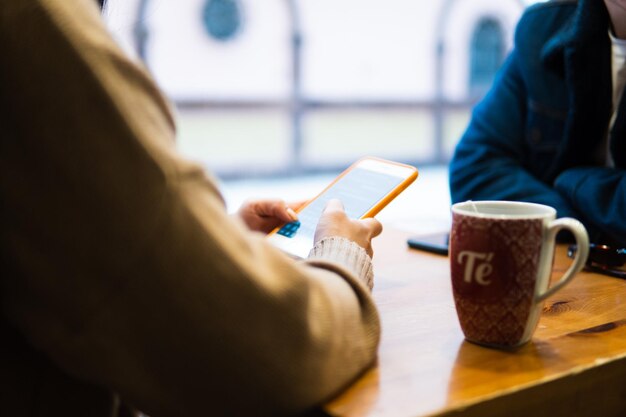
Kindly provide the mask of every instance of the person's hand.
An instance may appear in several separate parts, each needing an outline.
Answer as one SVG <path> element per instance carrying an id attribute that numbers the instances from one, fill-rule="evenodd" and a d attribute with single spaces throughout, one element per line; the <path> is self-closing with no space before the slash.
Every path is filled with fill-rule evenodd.
<path id="1" fill-rule="evenodd" d="M 250 230 L 268 233 L 280 225 L 286 223 L 296 221 L 298 218 L 294 210 L 299 207 L 302 203 L 296 203 L 288 204 L 284 201 L 279 199 L 270 199 L 266 200 L 249 200 L 243 203 L 236 214 L 242 219 Z"/>
<path id="2" fill-rule="evenodd" d="M 371 244 L 371 240 L 382 232 L 382 225 L 378 220 L 371 218 L 357 220 L 351 219 L 346 215 L 343 205 L 339 200 L 333 199 L 328 202 L 321 216 L 316 229 L 314 239 L 315 243 L 326 237 L 337 236 L 346 238 L 356 243 L 365 249 L 369 256 L 373 257 L 373 252 Z"/>

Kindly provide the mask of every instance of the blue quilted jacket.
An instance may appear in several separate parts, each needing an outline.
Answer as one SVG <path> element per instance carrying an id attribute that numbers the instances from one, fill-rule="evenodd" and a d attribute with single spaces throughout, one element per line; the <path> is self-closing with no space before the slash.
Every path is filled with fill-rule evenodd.
<path id="1" fill-rule="evenodd" d="M 626 99 L 622 100 L 612 130 L 608 132 L 612 110 L 611 53 L 608 12 L 601 0 L 555 1 L 532 6 L 524 13 L 516 29 L 515 46 L 499 73 L 491 90 L 474 110 L 471 122 L 458 145 L 450 166 L 450 184 L 452 201 L 498 199 L 536 202 L 556 207 L 559 217 L 576 217 L 585 224 L 593 241 L 626 244 Z M 608 134 L 615 167 L 609 168 L 599 165 L 594 155 Z"/>

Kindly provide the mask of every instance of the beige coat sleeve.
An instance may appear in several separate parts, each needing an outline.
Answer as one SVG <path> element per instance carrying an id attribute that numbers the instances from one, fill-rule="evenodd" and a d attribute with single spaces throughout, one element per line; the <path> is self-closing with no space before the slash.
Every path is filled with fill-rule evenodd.
<path id="1" fill-rule="evenodd" d="M 0 123 L 2 131 L 0 155 L 0 191 L 3 208 L 2 253 L 2 303 L 5 317 L 64 370 L 75 377 L 106 386 L 153 417 L 209 415 L 278 415 L 297 412 L 329 398 L 374 362 L 379 337 L 379 320 L 369 292 L 354 276 L 329 262 L 297 263 L 267 244 L 263 236 L 249 232 L 227 214 L 215 184 L 199 167 L 178 157 L 173 146 L 174 130 L 168 106 L 143 70 L 124 57 L 102 27 L 94 0 L 3 0 L 0 4 Z M 218 147 L 220 138 L 206 137 Z"/>

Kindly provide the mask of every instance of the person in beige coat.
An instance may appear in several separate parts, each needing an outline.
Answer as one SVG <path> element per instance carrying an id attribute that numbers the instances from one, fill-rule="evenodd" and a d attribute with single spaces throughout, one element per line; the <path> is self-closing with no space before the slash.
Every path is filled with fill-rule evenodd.
<path id="1" fill-rule="evenodd" d="M 381 327 L 371 295 L 371 239 L 382 230 L 377 220 L 349 221 L 338 202 L 330 204 L 320 221 L 310 258 L 297 262 L 268 244 L 262 231 L 290 217 L 284 203 L 275 201 L 252 202 L 230 217 L 214 180 L 196 165 L 181 158 L 175 151 L 173 121 L 168 105 L 144 70 L 123 55 L 103 26 L 95 0 L 1 0 L 0 5 L 0 298 L 0 416 L 123 416 L 132 408 L 153 416 L 275 416 L 300 414 L 331 398 L 374 363 Z"/>

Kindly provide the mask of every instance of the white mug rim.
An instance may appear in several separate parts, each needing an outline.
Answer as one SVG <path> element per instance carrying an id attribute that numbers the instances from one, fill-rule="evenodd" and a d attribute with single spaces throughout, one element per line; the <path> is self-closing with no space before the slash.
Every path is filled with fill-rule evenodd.
<path id="1" fill-rule="evenodd" d="M 466 216 L 487 219 L 512 220 L 527 219 L 529 220 L 536 219 L 556 218 L 556 210 L 552 207 L 546 205 L 535 203 L 514 201 L 496 200 L 484 200 L 476 201 L 468 200 L 453 204 L 451 208 L 452 213 Z M 473 211 L 476 206 L 494 206 L 519 208 L 524 207 L 537 210 L 533 213 L 521 213 L 517 214 L 505 213 L 487 213 Z"/>

